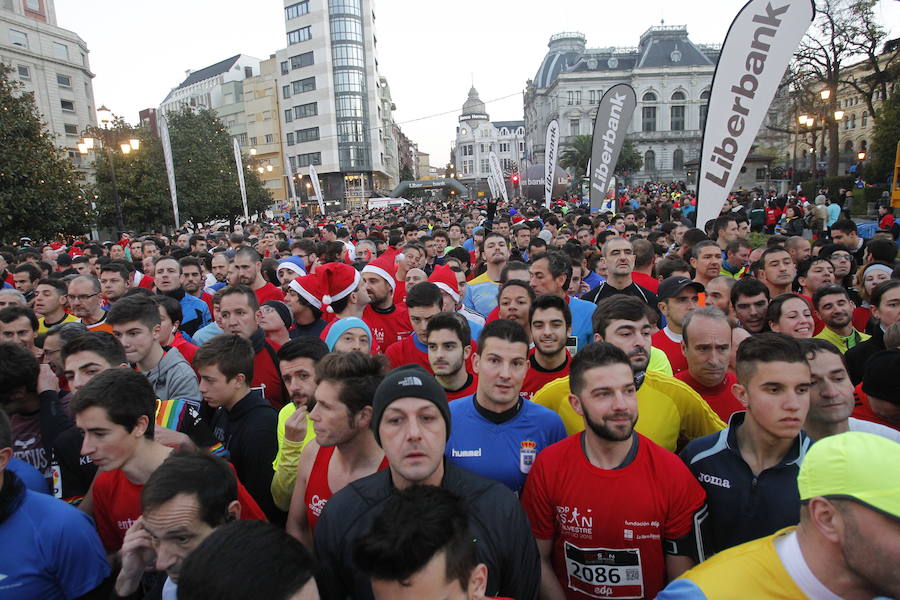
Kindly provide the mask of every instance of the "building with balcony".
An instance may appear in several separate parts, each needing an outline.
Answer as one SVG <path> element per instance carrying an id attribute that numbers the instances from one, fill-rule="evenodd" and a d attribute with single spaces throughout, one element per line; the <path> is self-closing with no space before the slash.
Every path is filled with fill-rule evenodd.
<path id="1" fill-rule="evenodd" d="M 83 160 L 76 147 L 82 133 L 87 127 L 96 125 L 96 108 L 92 86 L 93 74 L 90 70 L 87 45 L 78 35 L 57 25 L 54 0 L 1 0 L 0 5 L 0 59 L 13 70 L 9 76 L 22 82 L 24 90 L 33 93 L 36 105 L 50 133 L 55 136 L 57 145 L 67 149 L 70 157 L 77 167 L 90 169 L 90 163 Z"/>
<path id="2" fill-rule="evenodd" d="M 391 138 L 393 104 L 385 80 L 378 74 L 377 39 L 372 0 L 284 0 L 284 11 L 287 47 L 277 51 L 280 112 L 279 119 L 285 142 L 286 159 L 294 173 L 306 176 L 310 165 L 316 166 L 327 210 L 364 207 L 375 191 L 392 189 L 398 170 L 399 158 Z M 315 202 L 307 204 L 304 198 L 302 205 L 312 211 L 316 210 Z"/>
<path id="3" fill-rule="evenodd" d="M 276 204 L 283 205 L 288 201 L 288 180 L 284 166 L 282 136 L 279 116 L 280 112 L 279 89 L 277 73 L 278 65 L 274 54 L 270 58 L 259 63 L 259 74 L 243 80 L 243 99 L 249 157 L 247 167 L 257 171 L 264 187 L 268 190 Z"/>
<path id="4" fill-rule="evenodd" d="M 520 120 L 504 121 L 491 121 L 484 104 L 480 99 L 477 90 L 472 86 L 464 103 L 459 118 L 452 155 L 458 180 L 469 189 L 470 197 L 484 196 L 489 190 L 487 179 L 490 173 L 489 156 L 492 151 L 496 153 L 508 184 L 508 176 L 515 172 L 526 172 L 526 134 L 525 121 Z M 509 194 L 514 196 L 514 192 L 508 185 Z"/>

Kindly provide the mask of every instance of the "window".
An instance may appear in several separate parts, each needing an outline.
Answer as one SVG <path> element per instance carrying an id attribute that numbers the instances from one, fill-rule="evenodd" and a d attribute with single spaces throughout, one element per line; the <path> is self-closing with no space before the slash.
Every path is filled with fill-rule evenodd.
<path id="1" fill-rule="evenodd" d="M 60 102 L 62 110 L 66 112 L 75 112 L 75 107 L 74 102 L 69 100 L 61 100 Z"/>
<path id="2" fill-rule="evenodd" d="M 57 74 L 56 76 L 58 84 L 61 87 L 67 88 L 71 88 L 71 77 L 66 75 L 61 74 Z"/>
<path id="3" fill-rule="evenodd" d="M 342 41 L 348 41 L 363 42 L 362 24 L 358 19 L 352 18 L 337 18 L 331 20 L 330 29 L 333 42 Z"/>
<path id="4" fill-rule="evenodd" d="M 677 91 L 672 94 L 671 99 L 673 101 L 683 101 L 687 98 L 686 97 L 684 93 L 685 92 Z"/>
<path id="5" fill-rule="evenodd" d="M 710 96 L 710 94 L 709 90 L 704 90 L 700 95 L 700 100 L 709 100 Z"/>
<path id="6" fill-rule="evenodd" d="M 315 90 L 316 88 L 315 77 L 311 77 L 300 80 L 292 82 L 292 88 L 293 94 L 298 94 L 306 92 Z"/>
<path id="7" fill-rule="evenodd" d="M 590 104 L 595 104 L 596 102 L 596 91 L 594 90 L 590 90 L 589 95 L 589 100 Z"/>
<path id="8" fill-rule="evenodd" d="M 67 135 L 76 136 L 78 135 L 78 126 L 74 124 L 64 124 L 64 130 Z"/>
<path id="9" fill-rule="evenodd" d="M 63 60 L 69 60 L 69 51 L 67 45 L 56 42 L 53 42 L 52 46 L 53 48 L 53 54 L 55 58 Z"/>
<path id="10" fill-rule="evenodd" d="M 657 101 L 657 97 L 655 93 L 651 92 L 648 92 L 643 95 L 642 100 L 644 102 L 655 102 Z"/>
<path id="11" fill-rule="evenodd" d="M 282 86 L 283 99 L 287 99 L 291 97 L 291 89 L 289 85 Z"/>
<path id="12" fill-rule="evenodd" d="M 336 98 L 336 114 L 337 118 L 362 118 L 364 115 L 363 98 L 354 96 L 340 96 Z"/>
<path id="13" fill-rule="evenodd" d="M 302 15 L 308 14 L 309 10 L 309 4 L 308 0 L 304 0 L 304 1 L 293 4 L 285 8 L 285 16 L 286 20 L 294 19 Z"/>
<path id="14" fill-rule="evenodd" d="M 652 132 L 656 131 L 656 107 L 642 107 L 642 132 Z"/>
<path id="15" fill-rule="evenodd" d="M 287 75 L 289 72 L 289 65 L 288 61 L 283 61 L 280 63 L 280 67 L 281 75 Z"/>
<path id="16" fill-rule="evenodd" d="M 855 130 L 856 126 L 856 115 L 854 112 L 851 116 L 850 123 L 850 128 Z"/>
<path id="17" fill-rule="evenodd" d="M 472 156 L 473 154 L 473 145 L 469 144 L 470 145 L 466 145 L 462 146 L 462 156 Z"/>
<path id="18" fill-rule="evenodd" d="M 569 124 L 570 128 L 570 136 L 576 136 L 580 135 L 580 119 L 571 119 Z"/>
<path id="19" fill-rule="evenodd" d="M 480 161 L 479 168 L 480 172 L 484 173 L 488 173 L 490 171 L 489 160 L 490 159 L 481 159 Z"/>
<path id="20" fill-rule="evenodd" d="M 490 145 L 483 144 L 479 144 L 479 148 L 481 153 L 486 153 L 490 151 Z"/>
<path id="21" fill-rule="evenodd" d="M 338 137 L 339 142 L 347 143 L 348 142 L 365 142 L 362 123 L 360 120 L 345 120 L 337 123 Z"/>
<path id="22" fill-rule="evenodd" d="M 314 128 L 303 129 L 296 131 L 296 139 L 297 143 L 307 142 L 314 141 L 319 139 L 319 127 L 312 127 Z"/>
<path id="23" fill-rule="evenodd" d="M 311 26 L 307 26 L 302 28 L 288 32 L 287 36 L 287 40 L 289 45 L 303 42 L 311 39 Z"/>
<path id="24" fill-rule="evenodd" d="M 266 134 L 265 137 L 265 142 L 266 144 L 270 144 L 274 143 L 274 138 L 273 134 Z"/>
<path id="25" fill-rule="evenodd" d="M 764 181 L 766 178 L 766 168 L 762 167 L 764 168 L 757 168 L 755 177 L 756 181 Z"/>
<path id="26" fill-rule="evenodd" d="M 238 141 L 241 146 L 246 146 L 248 141 L 248 137 L 247 133 L 242 133 L 234 137 L 238 140 Z"/>
<path id="27" fill-rule="evenodd" d="M 258 142 L 258 138 L 256 136 L 252 136 L 249 140 L 251 146 L 256 146 Z"/>
<path id="28" fill-rule="evenodd" d="M 355 44 L 341 43 L 333 44 L 332 51 L 333 61 L 335 66 L 342 67 L 352 67 L 365 68 L 365 61 L 362 47 Z"/>
<path id="29" fill-rule="evenodd" d="M 708 105 L 702 105 L 699 109 L 699 113 L 700 127 L 701 129 L 705 128 L 705 124 L 707 119 Z"/>
<path id="30" fill-rule="evenodd" d="M 868 115 L 868 111 L 863 111 L 861 117 L 861 127 L 866 127 L 867 125 Z"/>
<path id="31" fill-rule="evenodd" d="M 525 150 L 525 146 L 524 142 L 519 142 L 519 151 L 520 153 L 524 153 Z"/>
<path id="32" fill-rule="evenodd" d="M 684 168 L 684 152 L 681 148 L 674 150 L 673 157 L 673 170 L 678 171 L 682 171 Z"/>
<path id="33" fill-rule="evenodd" d="M 334 81 L 335 91 L 339 93 L 365 93 L 365 75 L 362 71 L 350 70 L 338 70 L 334 75 Z"/>
<path id="34" fill-rule="evenodd" d="M 311 51 L 298 55 L 294 56 L 290 58 L 290 63 L 291 69 L 296 69 L 308 66 L 314 65 L 314 59 L 313 52 Z"/>
<path id="35" fill-rule="evenodd" d="M 673 131 L 685 131 L 685 106 L 681 105 L 676 106 L 672 106 L 670 111 L 671 119 L 670 129 Z"/>
<path id="36" fill-rule="evenodd" d="M 465 175 L 469 175 L 472 173 L 473 169 L 473 161 L 471 160 L 466 160 L 464 161 L 463 162 L 463 174 Z"/>
<path id="37" fill-rule="evenodd" d="M 510 149 L 510 147 L 509 143 L 500 142 L 499 147 L 499 151 L 502 153 L 508 153 Z"/>
<path id="38" fill-rule="evenodd" d="M 293 110 L 291 109 L 286 109 L 284 112 L 285 122 L 292 122 L 293 120 Z"/>
<path id="39" fill-rule="evenodd" d="M 317 102 L 310 103 L 296 106 L 293 108 L 294 113 L 294 118 L 298 119 L 317 115 Z"/>
<path id="40" fill-rule="evenodd" d="M 17 69 L 20 80 L 30 80 L 30 70 L 28 66 L 22 65 L 17 65 Z"/>
<path id="41" fill-rule="evenodd" d="M 293 132 L 290 132 L 286 134 L 287 146 L 291 146 L 295 144 L 295 136 Z"/>
<path id="42" fill-rule="evenodd" d="M 653 150 L 649 150 L 645 153 L 644 160 L 644 170 L 648 172 L 656 172 L 655 152 Z"/>
<path id="43" fill-rule="evenodd" d="M 296 158 L 296 162 L 298 167 L 306 167 L 310 165 L 321 165 L 321 152 L 313 152 L 315 153 L 299 154 Z"/>
<path id="44" fill-rule="evenodd" d="M 11 44 L 22 47 L 27 48 L 29 47 L 27 34 L 13 29 L 9 29 L 9 39 Z"/>
<path id="45" fill-rule="evenodd" d="M 333 15 L 340 14 L 349 14 L 359 16 L 361 16 L 361 8 L 359 0 L 329 0 L 330 13 Z M 374 19 L 374 13 L 373 15 L 373 21 Z"/>
<path id="46" fill-rule="evenodd" d="M 574 92 L 572 91 L 568 91 L 567 94 L 567 105 L 573 105 L 574 103 Z"/>
<path id="47" fill-rule="evenodd" d="M 844 151 L 849 154 L 853 152 L 853 145 L 852 141 L 848 140 L 847 140 L 844 145 Z"/>
<path id="48" fill-rule="evenodd" d="M 26 0 L 25 5 L 27 11 L 33 12 L 42 14 L 40 0 Z"/>

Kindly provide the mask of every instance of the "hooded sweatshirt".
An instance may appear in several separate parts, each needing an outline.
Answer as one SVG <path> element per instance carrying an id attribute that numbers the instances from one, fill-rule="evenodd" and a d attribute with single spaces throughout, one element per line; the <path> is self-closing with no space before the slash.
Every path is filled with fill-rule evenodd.
<path id="1" fill-rule="evenodd" d="M 187 361 L 177 349 L 171 347 L 166 349 L 164 356 L 155 368 L 144 373 L 154 388 L 157 398 L 162 400 L 181 399 L 190 399 L 199 404 L 201 397 L 199 390 L 197 376 Z"/>

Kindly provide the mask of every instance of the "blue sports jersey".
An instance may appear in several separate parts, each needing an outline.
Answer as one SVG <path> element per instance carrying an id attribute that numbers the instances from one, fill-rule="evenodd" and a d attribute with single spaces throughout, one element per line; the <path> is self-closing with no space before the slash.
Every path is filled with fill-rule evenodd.
<path id="1" fill-rule="evenodd" d="M 498 306 L 498 301 L 499 285 L 496 283 L 485 278 L 476 278 L 466 286 L 465 293 L 463 300 L 463 305 L 486 317 Z"/>
<path id="2" fill-rule="evenodd" d="M 572 320 L 571 335 L 578 339 L 578 351 L 593 342 L 593 333 L 592 317 L 597 305 L 592 302 L 576 298 L 569 298 L 568 304 L 571 312 Z"/>
<path id="3" fill-rule="evenodd" d="M 458 399 L 450 404 L 452 422 L 450 438 L 447 443 L 445 453 L 449 461 L 467 470 L 504 484 L 518 494 L 537 454 L 547 447 L 565 438 L 566 431 L 560 418 L 555 412 L 525 399 L 518 414 L 510 420 L 498 425 L 491 422 L 481 415 L 475 407 L 474 395 Z"/>

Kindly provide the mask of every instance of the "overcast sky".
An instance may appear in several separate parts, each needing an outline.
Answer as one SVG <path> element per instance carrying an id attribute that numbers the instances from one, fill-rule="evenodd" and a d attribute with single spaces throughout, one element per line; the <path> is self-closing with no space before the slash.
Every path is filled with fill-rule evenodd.
<path id="1" fill-rule="evenodd" d="M 694 43 L 721 43 L 729 25 L 745 0 L 542 0 L 460 0 L 441 2 L 434 0 L 377 0 L 375 7 L 380 73 L 387 77 L 397 109 L 393 117 L 436 167 L 447 163 L 459 112 L 473 82 L 493 121 L 523 119 L 522 94 L 527 79 L 533 78 L 545 54 L 550 36 L 567 30 L 585 33 L 588 47 L 637 46 L 641 34 L 653 24 L 686 25 Z M 58 25 L 78 33 L 89 47 L 96 103 L 104 105 L 134 124 L 140 109 L 158 106 L 167 93 L 184 79 L 186 69 L 197 70 L 241 52 L 264 60 L 286 44 L 282 0 L 158 0 L 138 3 L 128 0 L 56 0 Z M 900 1 L 880 0 L 877 10 L 882 24 L 893 25 L 893 36 L 900 30 Z"/>

